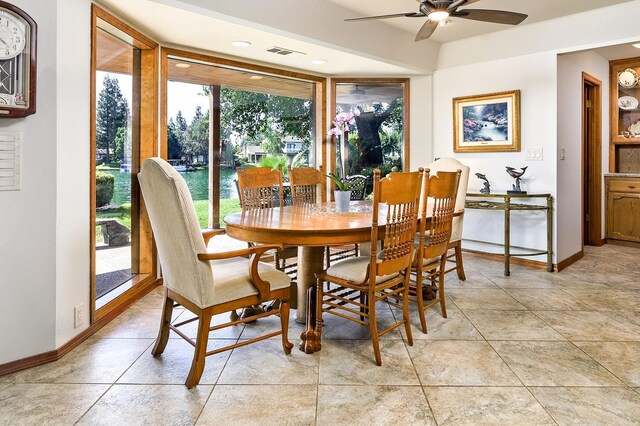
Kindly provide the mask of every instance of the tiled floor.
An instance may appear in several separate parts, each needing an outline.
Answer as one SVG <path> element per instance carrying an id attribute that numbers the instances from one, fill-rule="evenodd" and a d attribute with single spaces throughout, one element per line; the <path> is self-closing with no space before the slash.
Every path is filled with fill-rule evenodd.
<path id="1" fill-rule="evenodd" d="M 375 366 L 367 329 L 334 317 L 325 319 L 323 351 L 308 356 L 296 349 L 286 357 L 277 338 L 209 357 L 200 386 L 190 391 L 183 386 L 192 358 L 192 347 L 173 334 L 164 354 L 157 359 L 149 355 L 160 317 L 161 291 L 154 291 L 88 341 L 57 362 L 0 378 L 0 424 L 237 424 L 348 425 L 416 424 L 421 425 L 536 424 L 596 424 L 611 425 L 640 424 L 640 251 L 611 245 L 600 248 L 586 248 L 586 257 L 558 275 L 513 265 L 512 277 L 503 277 L 501 264 L 465 254 L 468 281 L 460 283 L 450 274 L 447 279 L 449 318 L 443 319 L 435 308 L 428 312 L 429 334 L 419 332 L 417 313 L 412 312 L 414 345 L 408 346 L 401 332 L 390 333 L 381 340 L 383 367 Z M 210 348 L 251 336 L 278 323 L 275 319 L 232 329 L 210 340 Z M 292 321 L 289 339 L 296 344 L 302 326 Z M 399 313 L 384 305 L 381 323 Z"/>

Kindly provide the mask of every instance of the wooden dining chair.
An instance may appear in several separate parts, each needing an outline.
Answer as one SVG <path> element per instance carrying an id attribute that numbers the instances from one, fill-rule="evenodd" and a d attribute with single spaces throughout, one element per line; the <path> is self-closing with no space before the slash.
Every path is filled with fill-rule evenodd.
<path id="1" fill-rule="evenodd" d="M 280 249 L 280 245 L 264 245 L 226 252 L 207 253 L 207 242 L 215 235 L 224 234 L 224 230 L 201 231 L 190 192 L 183 178 L 169 163 L 159 158 L 150 158 L 145 161 L 138 176 L 143 198 L 150 220 L 162 273 L 165 290 L 163 310 L 158 335 L 152 353 L 155 357 L 162 354 L 168 342 L 170 331 L 175 332 L 195 347 L 192 364 L 185 385 L 190 389 L 198 384 L 205 367 L 205 357 L 279 335 L 282 335 L 282 344 L 285 354 L 289 354 L 293 345 L 288 341 L 289 299 L 290 280 L 287 275 L 259 261 L 260 256 L 267 250 Z M 209 351 L 207 345 L 210 333 L 234 325 L 247 322 L 270 315 L 280 315 L 280 330 L 269 334 Z M 211 327 L 211 320 L 214 315 L 273 300 L 280 300 L 279 308 L 250 317 Z M 172 311 L 178 304 L 195 314 L 195 318 L 172 324 Z M 179 327 L 198 320 L 198 328 L 195 341 L 189 338 Z"/>
<path id="2" fill-rule="evenodd" d="M 378 338 L 404 324 L 408 345 L 413 344 L 408 311 L 408 301 L 409 271 L 414 252 L 414 242 L 421 192 L 427 189 L 423 182 L 425 171 L 421 168 L 418 172 L 393 173 L 381 179 L 379 170 L 374 171 L 371 242 L 371 252 L 369 256 L 360 256 L 339 261 L 317 275 L 316 292 L 316 332 L 321 335 L 323 314 L 328 313 L 369 327 L 376 364 L 382 364 Z M 402 298 L 403 319 L 379 332 L 376 317 L 376 303 L 391 298 Z M 386 224 L 381 236 L 378 222 L 380 213 L 386 217 Z M 338 286 L 325 289 L 324 282 L 331 282 Z M 382 239 L 384 249 L 379 251 L 376 244 Z"/>
<path id="3" fill-rule="evenodd" d="M 456 172 L 440 172 L 436 175 L 428 177 L 429 187 L 428 196 L 422 199 L 420 209 L 421 215 L 415 259 L 410 270 L 416 279 L 410 281 L 409 292 L 411 299 L 417 301 L 422 332 L 427 333 L 425 309 L 440 301 L 442 317 L 447 317 L 444 290 L 446 262 L 446 256 L 452 231 L 452 223 L 461 169 Z M 433 299 L 425 305 L 424 298 Z"/>
<path id="4" fill-rule="evenodd" d="M 466 281 L 466 276 L 464 270 L 462 251 L 462 236 L 465 206 L 466 196 L 468 185 L 470 167 L 465 165 L 456 159 L 449 157 L 440 158 L 433 162 L 428 166 L 432 173 L 436 173 L 442 171 L 454 172 L 461 169 L 461 174 L 458 186 L 452 226 L 452 232 L 447 253 L 447 262 L 453 262 L 454 267 L 447 267 L 445 274 L 455 270 L 460 281 Z"/>
<path id="5" fill-rule="evenodd" d="M 302 167 L 292 168 L 288 166 L 288 172 L 293 206 L 294 205 L 316 204 L 323 199 L 326 177 L 324 176 L 322 166 L 317 169 L 310 167 Z"/>

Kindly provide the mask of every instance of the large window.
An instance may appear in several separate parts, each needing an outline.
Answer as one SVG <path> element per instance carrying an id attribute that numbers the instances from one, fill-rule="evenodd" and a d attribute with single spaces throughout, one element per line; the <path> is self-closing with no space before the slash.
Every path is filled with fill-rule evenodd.
<path id="1" fill-rule="evenodd" d="M 165 157 L 184 177 L 191 191 L 202 228 L 221 226 L 224 215 L 241 209 L 235 183 L 237 166 L 248 167 L 268 166 L 286 171 L 287 166 L 315 166 L 319 164 L 321 141 L 323 137 L 321 100 L 324 92 L 324 79 L 295 73 L 287 73 L 274 69 L 259 67 L 183 52 L 168 50 L 162 58 L 166 77 L 166 102 L 164 106 L 166 123 L 166 143 L 163 149 Z"/>
<path id="2" fill-rule="evenodd" d="M 345 175 L 360 175 L 371 176 L 375 168 L 380 169 L 384 177 L 388 172 L 408 169 L 409 160 L 408 155 L 409 140 L 408 115 L 409 83 L 408 79 L 332 79 L 333 87 L 332 108 L 335 113 L 348 112 L 356 113 L 355 123 L 349 126 L 348 135 L 348 152 L 340 153 L 340 146 L 335 139 L 330 153 L 332 170 L 341 169 L 337 163 L 342 155 L 348 158 Z"/>
<path id="3" fill-rule="evenodd" d="M 154 118 L 157 110 L 157 91 L 153 90 L 157 66 L 156 44 L 136 32 L 101 9 L 93 6 L 92 79 L 92 156 L 91 160 L 92 202 L 92 313 L 112 302 L 129 289 L 153 279 L 154 271 L 149 230 L 144 217 L 136 175 L 143 159 L 153 155 L 156 130 Z"/>

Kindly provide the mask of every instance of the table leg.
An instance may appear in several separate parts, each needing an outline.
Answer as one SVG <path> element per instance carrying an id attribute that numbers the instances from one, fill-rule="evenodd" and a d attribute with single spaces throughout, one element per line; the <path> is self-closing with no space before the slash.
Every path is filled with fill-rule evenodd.
<path id="1" fill-rule="evenodd" d="M 547 251 L 547 272 L 554 272 L 553 263 L 552 253 L 553 233 L 553 227 L 552 229 L 553 217 L 552 213 L 553 207 L 553 200 L 551 196 L 548 196 L 547 199 Z"/>
<path id="2" fill-rule="evenodd" d="M 510 197 L 505 197 L 505 202 L 504 237 L 504 276 L 510 276 Z"/>
<path id="3" fill-rule="evenodd" d="M 298 268 L 297 279 L 298 291 L 297 295 L 299 301 L 295 320 L 299 323 L 306 323 L 306 319 L 308 314 L 306 303 L 303 302 L 307 300 L 307 290 L 315 286 L 316 281 L 315 274 L 323 271 L 324 251 L 324 247 L 312 247 L 298 246 Z M 310 315 L 314 315 L 313 311 Z"/>

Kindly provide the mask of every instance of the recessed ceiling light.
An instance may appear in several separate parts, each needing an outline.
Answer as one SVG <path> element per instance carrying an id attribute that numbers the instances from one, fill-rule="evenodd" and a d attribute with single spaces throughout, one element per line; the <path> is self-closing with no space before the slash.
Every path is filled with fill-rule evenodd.
<path id="1" fill-rule="evenodd" d="M 638 48 L 640 49 L 640 43 L 636 43 L 632 44 L 633 47 Z"/>
<path id="2" fill-rule="evenodd" d="M 180 68 L 189 68 L 191 65 L 187 63 L 180 62 L 175 64 L 175 67 Z"/>
<path id="3" fill-rule="evenodd" d="M 263 76 L 257 75 L 251 75 L 249 78 L 252 80 L 260 80 L 264 78 Z"/>
<path id="4" fill-rule="evenodd" d="M 318 59 L 310 61 L 314 64 L 323 65 L 321 64 L 326 64 L 327 62 L 327 60 L 321 59 Z"/>
<path id="5" fill-rule="evenodd" d="M 251 43 L 247 41 L 243 41 L 237 40 L 238 41 L 233 41 L 232 40 L 231 45 L 235 47 L 239 47 L 243 48 L 251 46 Z"/>

